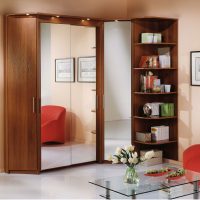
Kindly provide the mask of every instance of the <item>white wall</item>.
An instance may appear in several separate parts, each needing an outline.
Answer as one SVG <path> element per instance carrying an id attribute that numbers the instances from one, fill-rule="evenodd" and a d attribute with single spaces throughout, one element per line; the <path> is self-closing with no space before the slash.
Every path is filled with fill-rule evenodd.
<path id="1" fill-rule="evenodd" d="M 105 67 L 104 72 L 104 81 L 105 87 L 104 85 L 105 111 L 105 121 L 122 120 L 126 119 L 130 119 L 131 115 L 131 22 L 105 22 L 104 41 L 104 53 L 105 51 L 104 63 Z"/>

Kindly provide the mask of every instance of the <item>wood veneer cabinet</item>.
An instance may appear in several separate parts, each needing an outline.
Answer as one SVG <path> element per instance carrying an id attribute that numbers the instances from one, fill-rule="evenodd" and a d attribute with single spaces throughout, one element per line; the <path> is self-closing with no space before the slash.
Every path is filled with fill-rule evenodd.
<path id="1" fill-rule="evenodd" d="M 64 16 L 56 17 L 56 15 L 46 14 L 23 14 L 21 15 L 9 15 L 5 17 L 5 168 L 6 172 L 23 173 L 39 173 L 41 170 L 41 123 L 40 117 L 41 86 L 40 51 L 40 23 L 49 23 L 68 24 L 75 25 L 96 27 L 96 45 L 97 89 L 96 93 L 97 95 L 98 107 L 96 111 L 97 119 L 97 161 L 100 161 L 102 156 L 100 149 L 102 142 L 102 131 L 103 131 L 101 123 L 103 115 L 102 107 L 103 103 L 103 78 L 102 68 L 103 68 L 103 20 L 86 20 L 86 18 Z"/>
<path id="2" fill-rule="evenodd" d="M 163 150 L 164 158 L 172 159 L 177 160 L 178 158 L 178 23 L 177 19 L 149 17 L 150 18 L 139 18 L 132 20 L 132 77 L 133 75 L 132 82 L 132 140 L 133 144 L 135 144 L 138 151 L 145 149 L 159 149 Z M 170 84 L 173 86 L 171 93 L 147 93 L 141 92 L 140 75 L 144 74 L 149 71 L 151 71 L 161 79 L 162 84 Z M 171 68 L 140 68 L 139 64 L 141 56 L 145 56 L 158 55 L 158 49 L 163 47 L 170 47 L 171 64 Z M 166 117 L 148 118 L 144 116 L 142 107 L 146 103 L 151 103 L 156 102 L 174 103 L 175 107 L 175 116 L 171 117 Z M 150 132 L 152 126 L 158 126 L 160 125 L 165 125 L 169 126 L 170 132 L 169 141 L 153 142 L 140 142 L 136 140 L 136 132 Z M 141 33 L 162 33 L 162 43 L 141 43 Z"/>

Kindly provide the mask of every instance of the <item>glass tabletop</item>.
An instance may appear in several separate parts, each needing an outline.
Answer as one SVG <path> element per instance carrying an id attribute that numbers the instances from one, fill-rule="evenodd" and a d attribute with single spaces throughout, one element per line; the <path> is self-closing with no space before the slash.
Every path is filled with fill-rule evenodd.
<path id="1" fill-rule="evenodd" d="M 200 179 L 200 173 L 188 170 L 185 170 L 185 175 L 175 180 L 168 180 L 166 175 L 161 176 L 157 177 L 147 176 L 146 177 L 145 172 L 140 172 L 138 173 L 140 180 L 138 184 L 132 184 L 124 183 L 123 178 L 123 176 L 121 176 L 105 178 L 88 182 L 95 185 L 106 189 L 117 193 L 128 197 L 146 193 L 160 190 L 164 190 L 172 188 L 177 186 L 181 186 L 181 185 L 198 183 Z M 194 192 L 193 188 L 189 194 Z M 169 167 L 173 170 L 174 167 Z"/>

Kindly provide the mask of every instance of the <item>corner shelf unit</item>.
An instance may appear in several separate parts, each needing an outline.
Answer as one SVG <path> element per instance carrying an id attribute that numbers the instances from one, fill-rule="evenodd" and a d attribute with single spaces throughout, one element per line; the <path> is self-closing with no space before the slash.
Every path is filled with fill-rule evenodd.
<path id="1" fill-rule="evenodd" d="M 159 149 L 163 151 L 164 158 L 176 160 L 178 159 L 178 91 L 178 25 L 178 20 L 171 18 L 165 18 L 152 17 L 148 18 L 137 18 L 132 20 L 132 88 L 132 142 L 136 147 L 138 151 L 146 149 Z M 146 73 L 146 71 L 151 71 L 160 78 L 162 84 L 170 84 L 173 86 L 171 93 L 145 93 L 140 91 L 140 75 Z M 139 63 L 142 56 L 147 56 L 158 55 L 158 48 L 162 48 L 166 47 L 170 48 L 171 68 L 140 68 Z M 144 116 L 142 108 L 145 103 L 151 103 L 153 102 L 157 102 L 174 103 L 175 107 L 175 116 L 171 117 L 152 117 L 152 118 Z M 160 125 L 165 125 L 169 126 L 169 140 L 164 141 L 152 142 L 141 142 L 136 140 L 136 132 L 150 132 L 152 126 L 158 126 Z M 141 43 L 141 33 L 161 33 L 162 37 L 162 43 Z"/>

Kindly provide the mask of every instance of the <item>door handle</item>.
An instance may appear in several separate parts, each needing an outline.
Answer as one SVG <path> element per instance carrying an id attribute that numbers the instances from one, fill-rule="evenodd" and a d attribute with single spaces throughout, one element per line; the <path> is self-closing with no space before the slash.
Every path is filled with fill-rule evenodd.
<path id="1" fill-rule="evenodd" d="M 32 112 L 35 113 L 36 113 L 35 110 L 35 105 L 36 101 L 34 100 L 36 100 L 34 96 L 32 99 Z"/>

